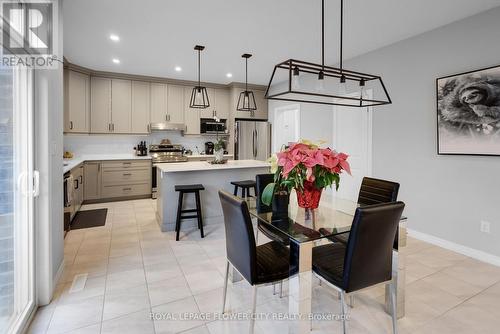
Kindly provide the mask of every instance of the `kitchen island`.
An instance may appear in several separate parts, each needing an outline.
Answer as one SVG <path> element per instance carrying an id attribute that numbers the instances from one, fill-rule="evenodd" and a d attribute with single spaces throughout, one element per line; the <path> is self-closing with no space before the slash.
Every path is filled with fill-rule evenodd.
<path id="1" fill-rule="evenodd" d="M 269 163 L 261 161 L 251 160 L 230 160 L 225 164 L 211 164 L 206 161 L 195 161 L 175 163 L 162 163 L 154 164 L 157 168 L 158 191 L 157 204 L 157 211 L 158 221 L 162 231 L 173 231 L 175 228 L 175 223 L 177 211 L 178 195 L 175 191 L 175 185 L 196 184 L 202 184 L 206 189 L 200 192 L 201 198 L 201 202 L 204 224 L 222 223 L 222 212 L 218 195 L 218 191 L 222 189 L 232 193 L 234 188 L 230 183 L 231 181 L 246 180 L 255 180 L 255 175 L 265 173 L 269 173 Z M 184 208 L 195 208 L 194 195 L 189 194 L 184 197 Z M 197 226 L 197 222 L 194 219 L 182 220 L 182 231 Z"/>

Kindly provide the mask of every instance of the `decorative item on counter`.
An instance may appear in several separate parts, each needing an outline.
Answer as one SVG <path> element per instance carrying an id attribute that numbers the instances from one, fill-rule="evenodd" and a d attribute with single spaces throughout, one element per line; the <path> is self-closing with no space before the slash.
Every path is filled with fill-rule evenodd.
<path id="1" fill-rule="evenodd" d="M 216 161 L 220 161 L 224 160 L 224 153 L 225 143 L 222 139 L 218 139 L 214 145 L 214 160 Z"/>
<path id="2" fill-rule="evenodd" d="M 228 159 L 223 159 L 221 160 L 212 160 L 208 162 L 211 164 L 226 164 L 228 161 Z"/>
<path id="3" fill-rule="evenodd" d="M 63 159 L 72 159 L 74 157 L 73 153 L 69 151 L 65 151 L 63 155 Z"/>
<path id="4" fill-rule="evenodd" d="M 275 196 L 290 193 L 292 189 L 296 189 L 298 204 L 301 208 L 314 209 L 318 207 L 322 192 L 325 187 L 335 184 L 336 189 L 339 189 L 340 178 L 340 174 L 344 171 L 351 175 L 349 163 L 347 161 L 348 156 L 344 153 L 339 153 L 329 148 L 320 148 L 321 143 L 316 144 L 307 140 L 302 141 L 285 146 L 283 150 L 272 156 L 269 160 L 271 163 L 271 172 L 275 174 L 274 183 L 267 185 L 262 194 L 262 202 L 269 206 Z"/>

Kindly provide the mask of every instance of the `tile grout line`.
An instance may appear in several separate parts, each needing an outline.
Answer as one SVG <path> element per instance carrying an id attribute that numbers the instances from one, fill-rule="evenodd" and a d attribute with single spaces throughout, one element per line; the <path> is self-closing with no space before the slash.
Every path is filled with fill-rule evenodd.
<path id="1" fill-rule="evenodd" d="M 148 297 L 149 307 L 149 312 L 151 313 L 153 312 L 152 307 L 151 296 L 150 294 L 148 281 L 145 272 L 144 257 L 143 253 L 142 240 L 142 234 L 139 228 L 137 221 L 137 214 L 135 204 L 134 205 L 134 214 L 136 226 L 137 234 L 138 232 L 139 243 L 141 255 L 142 265 L 145 282 L 146 289 Z M 153 333 L 157 334 L 156 333 L 156 327 L 153 319 L 152 321 Z"/>

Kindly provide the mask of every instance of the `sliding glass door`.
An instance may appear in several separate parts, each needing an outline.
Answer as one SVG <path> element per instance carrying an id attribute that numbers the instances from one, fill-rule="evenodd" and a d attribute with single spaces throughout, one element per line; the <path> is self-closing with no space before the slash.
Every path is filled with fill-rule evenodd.
<path id="1" fill-rule="evenodd" d="M 33 171 L 33 71 L 25 68 L 0 67 L 0 333 L 16 332 L 23 327 L 35 306 L 34 269 L 34 199 L 37 195 L 38 187 L 38 174 Z"/>

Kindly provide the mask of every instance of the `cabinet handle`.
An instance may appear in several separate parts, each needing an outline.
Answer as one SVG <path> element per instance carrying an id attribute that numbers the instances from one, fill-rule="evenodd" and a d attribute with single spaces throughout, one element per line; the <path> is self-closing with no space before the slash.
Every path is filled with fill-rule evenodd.
<path id="1" fill-rule="evenodd" d="M 151 132 L 150 128 L 150 124 L 147 124 L 147 131 L 148 133 Z"/>
<path id="2" fill-rule="evenodd" d="M 70 121 L 70 128 L 72 131 L 73 127 L 73 123 L 74 122 Z"/>
<path id="3" fill-rule="evenodd" d="M 80 178 L 80 182 L 79 180 L 80 184 L 83 184 L 83 176 L 78 177 Z"/>
<path id="4" fill-rule="evenodd" d="M 101 164 L 99 163 L 97 164 L 98 168 L 98 172 L 100 172 L 101 168 Z"/>
<path id="5" fill-rule="evenodd" d="M 74 189 L 78 189 L 79 187 L 79 182 L 77 178 L 76 180 L 74 180 L 75 185 L 74 183 Z"/>
<path id="6" fill-rule="evenodd" d="M 111 131 L 111 125 L 112 124 L 108 123 L 108 131 Z"/>
<path id="7" fill-rule="evenodd" d="M 123 176 L 130 176 L 133 174 L 129 173 L 123 173 Z"/>
<path id="8" fill-rule="evenodd" d="M 113 133 L 115 131 L 115 127 L 113 122 L 112 124 L 112 129 Z"/>
<path id="9" fill-rule="evenodd" d="M 130 191 L 133 189 L 131 188 L 123 188 L 123 191 Z"/>

